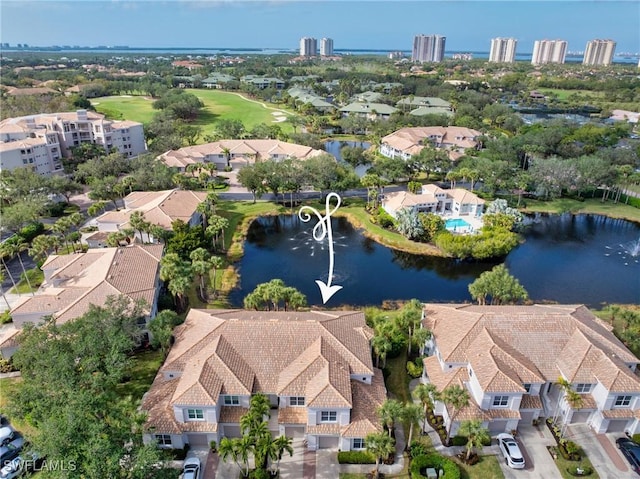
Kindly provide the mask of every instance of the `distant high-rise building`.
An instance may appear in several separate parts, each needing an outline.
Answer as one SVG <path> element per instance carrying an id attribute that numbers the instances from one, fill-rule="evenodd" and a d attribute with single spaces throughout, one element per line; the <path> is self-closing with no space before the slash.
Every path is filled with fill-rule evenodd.
<path id="1" fill-rule="evenodd" d="M 537 65 L 552 63 L 564 64 L 565 60 L 565 57 L 567 49 L 567 42 L 562 40 L 537 40 L 534 44 L 532 59 L 532 64 Z"/>
<path id="2" fill-rule="evenodd" d="M 412 62 L 441 62 L 444 56 L 446 37 L 439 35 L 425 35 L 421 34 L 414 37 L 412 56 Z"/>
<path id="3" fill-rule="evenodd" d="M 596 40 L 589 41 L 586 46 L 583 60 L 583 64 L 588 65 L 609 65 L 612 63 L 616 45 L 616 42 L 612 40 L 606 40 L 594 39 Z"/>
<path id="4" fill-rule="evenodd" d="M 317 55 L 317 42 L 316 38 L 308 37 L 303 37 L 300 41 L 300 56 L 309 57 Z"/>
<path id="5" fill-rule="evenodd" d="M 329 38 L 322 38 L 320 44 L 320 55 L 323 56 L 333 56 L 333 39 Z"/>
<path id="6" fill-rule="evenodd" d="M 489 60 L 490 62 L 511 63 L 515 61 L 515 53 L 517 44 L 517 40 L 514 38 L 503 38 L 499 37 L 491 39 L 491 47 Z"/>

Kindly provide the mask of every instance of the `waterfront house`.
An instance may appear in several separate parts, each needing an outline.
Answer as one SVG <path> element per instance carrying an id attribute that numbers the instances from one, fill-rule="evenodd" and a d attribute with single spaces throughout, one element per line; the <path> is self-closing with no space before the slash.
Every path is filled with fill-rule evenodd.
<path id="1" fill-rule="evenodd" d="M 469 128 L 452 126 L 446 127 L 434 126 L 432 127 L 409 127 L 398 130 L 393 133 L 382 138 L 379 150 L 380 154 L 389 158 L 399 157 L 407 161 L 413 156 L 419 154 L 425 146 L 430 145 L 438 149 L 448 150 L 450 159 L 456 159 L 463 154 L 468 147 L 477 149 L 481 147 L 479 140 L 481 132 Z"/>

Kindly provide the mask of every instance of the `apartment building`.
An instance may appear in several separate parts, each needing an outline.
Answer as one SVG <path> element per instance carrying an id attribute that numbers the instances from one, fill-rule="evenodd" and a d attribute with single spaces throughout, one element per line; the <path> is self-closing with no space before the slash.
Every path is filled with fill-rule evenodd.
<path id="1" fill-rule="evenodd" d="M 534 42 L 534 46 L 532 58 L 532 65 L 538 65 L 551 63 L 564 64 L 567 48 L 567 42 L 563 40 L 538 40 Z"/>
<path id="2" fill-rule="evenodd" d="M 27 167 L 42 175 L 62 174 L 63 170 L 62 158 L 70 156 L 73 147 L 86 143 L 99 144 L 108 152 L 117 151 L 127 157 L 132 157 L 147 151 L 142 123 L 130 121 L 114 121 L 105 119 L 104 115 L 86 110 L 79 110 L 75 112 L 52 113 L 5 119 L 0 124 L 0 169 L 12 170 L 16 168 Z"/>
<path id="3" fill-rule="evenodd" d="M 616 46 L 616 42 L 612 40 L 606 40 L 597 39 L 587 42 L 583 60 L 583 65 L 606 66 L 610 65 L 613 61 Z"/>
<path id="4" fill-rule="evenodd" d="M 300 56 L 305 57 L 311 57 L 317 55 L 317 39 L 312 37 L 303 37 L 300 41 Z"/>
<path id="5" fill-rule="evenodd" d="M 506 38 L 498 37 L 492 39 L 490 53 L 489 62 L 506 63 L 513 63 L 515 60 L 515 56 L 517 41 L 515 38 Z"/>
<path id="6" fill-rule="evenodd" d="M 323 56 L 333 56 L 333 39 L 329 38 L 322 38 L 320 44 L 320 55 Z"/>
<path id="7" fill-rule="evenodd" d="M 439 35 L 427 35 L 421 34 L 414 37 L 412 53 L 412 61 L 421 63 L 428 62 L 441 62 L 444 56 L 446 37 Z"/>

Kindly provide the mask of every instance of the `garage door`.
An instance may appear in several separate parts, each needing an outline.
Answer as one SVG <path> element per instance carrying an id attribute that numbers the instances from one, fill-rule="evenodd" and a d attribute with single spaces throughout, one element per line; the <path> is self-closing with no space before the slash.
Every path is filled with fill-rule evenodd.
<path id="1" fill-rule="evenodd" d="M 536 411 L 530 410 L 531 411 L 526 411 L 520 410 L 521 418 L 520 424 L 525 425 L 531 425 L 534 417 L 536 413 Z"/>
<path id="2" fill-rule="evenodd" d="M 608 427 L 606 432 L 609 433 L 619 432 L 618 433 L 624 432 L 627 428 L 628 420 L 621 420 L 617 419 L 619 420 L 611 420 Z"/>
<path id="3" fill-rule="evenodd" d="M 491 435 L 502 433 L 506 431 L 508 421 L 506 420 L 496 420 L 494 421 L 490 421 L 489 424 L 489 430 Z"/>
<path id="4" fill-rule="evenodd" d="M 289 427 L 285 427 L 285 436 L 289 437 L 290 438 L 298 438 L 303 437 L 305 433 L 305 429 L 304 426 L 300 427 L 299 427 L 287 426 Z"/>
<path id="5" fill-rule="evenodd" d="M 577 411 L 573 413 L 571 420 L 571 424 L 582 423 L 586 423 L 591 415 L 591 411 Z"/>
<path id="6" fill-rule="evenodd" d="M 230 438 L 238 438 L 242 436 L 240 426 L 238 425 L 225 425 L 224 428 L 224 436 Z"/>
<path id="7" fill-rule="evenodd" d="M 204 446 L 204 447 L 208 446 L 207 434 L 188 434 L 187 437 L 188 442 L 192 448 L 195 447 L 200 447 Z"/>
<path id="8" fill-rule="evenodd" d="M 323 449 L 337 449 L 339 446 L 339 437 L 325 436 L 320 436 L 319 439 L 318 448 Z"/>

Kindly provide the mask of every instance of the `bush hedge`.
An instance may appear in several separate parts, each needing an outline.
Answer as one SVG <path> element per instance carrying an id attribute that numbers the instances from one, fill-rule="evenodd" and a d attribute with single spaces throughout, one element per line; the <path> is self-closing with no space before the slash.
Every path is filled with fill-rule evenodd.
<path id="1" fill-rule="evenodd" d="M 457 435 L 451 438 L 451 445 L 454 446 L 466 446 L 469 439 L 465 436 L 459 435 Z M 484 446 L 490 446 L 491 444 L 491 439 L 489 436 L 488 440 L 486 440 L 481 444 Z"/>
<path id="2" fill-rule="evenodd" d="M 635 442 L 640 444 L 640 434 L 635 434 L 632 436 L 632 440 Z"/>
<path id="3" fill-rule="evenodd" d="M 338 460 L 339 464 L 375 464 L 376 460 L 375 456 L 371 453 L 366 451 L 342 451 L 338 453 Z"/>
<path id="4" fill-rule="evenodd" d="M 439 479 L 460 479 L 460 470 L 456 463 L 452 461 L 452 460 L 437 454 L 428 454 L 415 457 L 412 461 L 410 468 L 411 479 L 425 479 L 426 476 L 421 473 L 431 467 L 437 470 L 442 469 L 444 473 Z"/>

